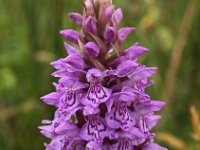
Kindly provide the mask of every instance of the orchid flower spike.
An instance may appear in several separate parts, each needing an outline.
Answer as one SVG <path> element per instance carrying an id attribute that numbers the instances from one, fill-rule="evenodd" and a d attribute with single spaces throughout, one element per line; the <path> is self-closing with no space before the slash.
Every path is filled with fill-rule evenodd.
<path id="1" fill-rule="evenodd" d="M 148 52 L 148 48 L 143 47 L 136 43 L 124 50 L 123 43 L 136 28 L 130 27 L 125 27 L 121 28 L 120 24 L 123 18 L 123 14 L 121 9 L 116 7 L 112 4 L 112 0 L 83 0 L 83 14 L 72 12 L 68 16 L 74 24 L 81 28 L 80 32 L 72 29 L 65 29 L 59 32 L 66 40 L 64 44 L 68 56 L 50 63 L 56 70 L 52 75 L 59 78 L 58 82 L 54 83 L 55 91 L 42 97 L 43 102 L 49 105 L 53 105 L 56 109 L 53 120 L 42 120 L 43 125 L 39 127 L 42 134 L 51 140 L 49 144 L 44 143 L 46 150 L 140 150 L 168 150 L 154 142 L 155 133 L 151 131 L 156 125 L 161 116 L 155 114 L 155 112 L 161 110 L 165 104 L 164 102 L 152 100 L 150 96 L 145 92 L 145 88 L 149 86 L 154 82 L 148 78 L 156 74 L 157 67 L 148 67 L 137 62 L 138 58 L 145 53 Z"/>

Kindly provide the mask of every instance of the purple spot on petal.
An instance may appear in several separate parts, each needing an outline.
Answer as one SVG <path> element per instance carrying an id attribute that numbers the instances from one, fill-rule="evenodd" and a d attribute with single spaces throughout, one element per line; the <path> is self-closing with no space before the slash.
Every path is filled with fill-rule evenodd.
<path id="1" fill-rule="evenodd" d="M 103 99 L 107 97 L 106 93 L 101 85 L 91 85 L 88 93 L 88 100 L 92 101 L 94 103 L 99 103 L 99 99 Z"/>
<path id="2" fill-rule="evenodd" d="M 99 117 L 90 117 L 89 119 L 88 128 L 87 126 L 88 134 L 94 136 L 96 140 L 97 139 L 101 139 L 101 135 L 100 137 L 101 132 L 106 131 L 106 126 L 102 119 Z"/>
<path id="3" fill-rule="evenodd" d="M 54 124 L 54 128 L 57 128 L 58 127 L 60 123 L 59 122 L 55 122 Z"/>
<path id="4" fill-rule="evenodd" d="M 129 150 L 130 148 L 130 141 L 127 139 L 121 139 L 119 145 L 118 150 Z"/>

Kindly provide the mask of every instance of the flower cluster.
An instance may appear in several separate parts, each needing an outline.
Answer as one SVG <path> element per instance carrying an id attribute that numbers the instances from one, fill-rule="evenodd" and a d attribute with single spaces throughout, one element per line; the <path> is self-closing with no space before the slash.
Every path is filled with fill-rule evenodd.
<path id="1" fill-rule="evenodd" d="M 42 120 L 44 125 L 39 127 L 42 134 L 51 139 L 50 144 L 45 144 L 46 150 L 82 150 L 86 149 L 93 150 L 167 150 L 154 142 L 154 138 L 155 134 L 150 132 L 160 118 L 160 116 L 153 113 L 159 111 L 166 103 L 159 101 L 152 101 L 149 95 L 145 93 L 145 88 L 149 86 L 154 82 L 148 79 L 156 73 L 156 67 L 147 67 L 136 62 L 137 58 L 149 50 L 141 46 L 137 43 L 135 43 L 127 49 L 124 50 L 123 43 L 130 33 L 135 29 L 131 27 L 119 27 L 123 14 L 121 9 L 116 9 L 112 4 L 111 0 L 83 0 L 84 5 L 83 14 L 75 13 L 70 13 L 69 17 L 75 24 L 81 28 L 80 33 L 70 28 L 59 32 L 68 42 L 63 43 L 69 56 L 50 63 L 56 70 L 52 75 L 59 78 L 58 83 L 54 83 L 56 91 L 42 97 L 43 102 L 56 107 L 56 111 L 53 120 Z"/>

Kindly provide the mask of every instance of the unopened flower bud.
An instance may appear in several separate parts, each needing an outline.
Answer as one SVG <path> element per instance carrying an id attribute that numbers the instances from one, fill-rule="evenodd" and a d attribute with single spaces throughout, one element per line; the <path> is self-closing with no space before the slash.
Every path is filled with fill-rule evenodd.
<path id="1" fill-rule="evenodd" d="M 119 25 L 123 18 L 123 14 L 121 9 L 119 9 L 121 8 L 117 9 L 114 13 L 112 17 L 113 23 L 118 26 Z"/>
<path id="2" fill-rule="evenodd" d="M 82 25 L 83 19 L 82 15 L 81 15 L 78 13 L 69 13 L 68 15 L 69 17 L 76 25 L 81 26 Z"/>
<path id="3" fill-rule="evenodd" d="M 108 26 L 105 28 L 104 35 L 105 43 L 107 44 L 114 39 L 115 39 L 117 32 L 115 28 L 116 27 Z"/>
<path id="4" fill-rule="evenodd" d="M 84 26 L 87 31 L 91 33 L 95 33 L 96 35 L 97 31 L 97 28 L 96 23 L 93 17 L 91 16 L 89 16 L 85 21 Z"/>
<path id="5" fill-rule="evenodd" d="M 91 15 L 94 16 L 95 14 L 93 2 L 93 0 L 84 0 L 84 8 L 86 15 L 87 16 Z"/>
<path id="6" fill-rule="evenodd" d="M 63 37 L 71 42 L 76 43 L 74 44 L 78 44 L 78 40 L 80 37 L 80 33 L 76 31 L 71 29 L 66 29 L 68 30 L 64 30 L 60 31 L 60 33 Z"/>
<path id="7" fill-rule="evenodd" d="M 128 36 L 131 32 L 133 32 L 135 28 L 131 27 L 125 27 L 121 29 L 118 31 L 118 37 L 120 41 L 124 41 Z"/>
<path id="8" fill-rule="evenodd" d="M 85 46 L 86 49 L 88 54 L 94 57 L 98 57 L 99 53 L 99 48 L 96 43 L 92 42 L 88 42 Z"/>

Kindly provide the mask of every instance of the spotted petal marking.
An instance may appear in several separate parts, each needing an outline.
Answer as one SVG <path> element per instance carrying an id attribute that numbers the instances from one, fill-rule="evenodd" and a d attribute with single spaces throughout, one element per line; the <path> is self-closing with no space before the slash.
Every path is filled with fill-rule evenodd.
<path id="1" fill-rule="evenodd" d="M 140 121 L 139 122 L 139 127 L 141 131 L 145 134 L 146 134 L 150 131 L 149 130 L 146 123 L 145 118 L 146 117 L 141 117 Z"/>
<path id="2" fill-rule="evenodd" d="M 76 95 L 74 91 L 70 90 L 71 91 L 67 91 L 64 95 L 62 99 L 61 98 L 62 103 L 64 103 L 66 107 L 71 106 L 73 106 L 75 104 L 76 100 Z"/>
<path id="3" fill-rule="evenodd" d="M 60 107 L 61 107 L 67 111 L 70 111 L 76 107 L 80 104 L 80 100 L 83 94 L 82 95 L 83 90 L 81 90 L 87 87 L 87 84 L 85 84 L 78 82 L 68 80 L 66 81 L 62 81 L 64 85 L 67 84 L 63 89 L 62 94 L 62 96 L 60 100 Z"/>
<path id="4" fill-rule="evenodd" d="M 118 129 L 116 128 L 121 128 L 125 130 L 128 130 L 135 125 L 135 120 L 131 117 L 131 113 L 128 109 L 125 103 L 121 103 L 119 104 L 115 104 L 114 107 L 113 107 L 111 112 L 106 114 L 106 118 L 105 118 L 109 127 L 111 128 Z"/>
<path id="5" fill-rule="evenodd" d="M 75 113 L 77 113 L 75 112 L 82 108 L 81 106 L 78 106 L 69 111 L 68 112 L 64 106 L 62 107 L 61 107 L 58 109 L 57 110 L 55 113 L 55 118 L 57 118 L 63 120 L 69 120 L 71 116 Z"/>
<path id="6" fill-rule="evenodd" d="M 82 102 L 85 105 L 89 105 L 96 108 L 96 106 L 97 108 L 99 104 L 104 102 L 108 100 L 107 99 L 110 97 L 111 93 L 111 90 L 108 89 L 104 87 L 100 84 L 92 84 L 89 89 L 88 92 Z"/>
<path id="7" fill-rule="evenodd" d="M 97 119 L 91 119 L 89 120 L 88 129 L 88 134 L 94 136 L 96 138 L 98 138 L 100 136 L 99 133 L 106 130 L 106 125 L 101 121 L 103 120 Z"/>
<path id="8" fill-rule="evenodd" d="M 52 140 L 50 144 L 45 144 L 46 150 L 73 150 L 75 147 L 75 140 L 71 137 L 64 135 L 60 135 L 62 136 L 57 136 L 56 138 L 52 139 Z"/>
<path id="9" fill-rule="evenodd" d="M 101 143 L 102 142 L 104 137 L 107 136 L 108 136 L 109 132 L 108 131 L 107 126 L 104 120 L 98 116 L 90 116 L 86 124 L 85 123 L 81 130 L 80 135 L 83 139 L 88 140 L 93 140 L 99 143 L 99 142 Z"/>
<path id="10" fill-rule="evenodd" d="M 111 146 L 110 150 L 133 150 L 133 146 L 131 144 L 129 139 L 127 138 L 122 138 L 124 139 L 119 139 L 119 142 Z"/>

